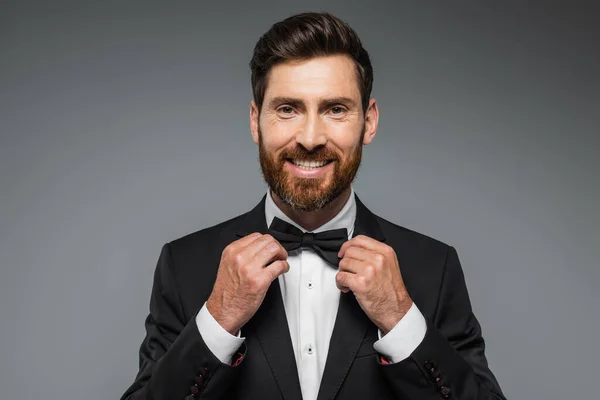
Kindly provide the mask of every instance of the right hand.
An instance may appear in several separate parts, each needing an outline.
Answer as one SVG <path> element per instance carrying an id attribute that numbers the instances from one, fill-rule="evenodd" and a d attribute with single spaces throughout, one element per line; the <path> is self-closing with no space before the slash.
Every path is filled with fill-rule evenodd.
<path id="1" fill-rule="evenodd" d="M 249 321 L 259 308 L 272 281 L 290 269 L 287 260 L 287 252 L 280 243 L 269 234 L 261 234 L 255 232 L 231 243 L 223 251 L 214 286 L 206 305 L 208 310 L 213 317 L 225 330 L 234 335 Z"/>

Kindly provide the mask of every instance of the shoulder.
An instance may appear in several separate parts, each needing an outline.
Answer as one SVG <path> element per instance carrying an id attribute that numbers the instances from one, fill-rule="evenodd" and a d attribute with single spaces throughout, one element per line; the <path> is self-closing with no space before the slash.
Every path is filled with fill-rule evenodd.
<path id="1" fill-rule="evenodd" d="M 441 275 L 447 262 L 449 256 L 455 251 L 453 247 L 435 238 L 392 222 L 379 216 L 374 215 L 385 237 L 385 243 L 393 248 L 401 264 L 404 264 L 404 269 L 412 269 L 416 275 L 423 276 L 423 274 L 431 276 Z"/>
<path id="2" fill-rule="evenodd" d="M 369 229 L 378 237 L 383 236 L 383 241 L 394 248 L 396 252 L 400 251 L 405 254 L 446 254 L 452 248 L 449 245 L 435 238 L 396 223 L 384 218 L 369 208 L 356 194 L 357 214 L 357 219 L 360 215 L 361 219 L 366 226 L 371 225 Z"/>
<path id="3" fill-rule="evenodd" d="M 194 305 L 203 303 L 209 295 L 217 273 L 223 249 L 236 238 L 235 233 L 241 219 L 246 214 L 242 214 L 222 222 L 185 235 L 170 241 L 164 245 L 161 254 L 165 254 L 168 266 L 171 270 L 182 301 L 186 307 L 187 315 L 193 315 L 197 310 Z"/>
<path id="4" fill-rule="evenodd" d="M 446 252 L 451 246 L 435 238 L 392 222 L 379 216 L 375 215 L 376 218 L 386 238 L 395 242 L 401 241 L 405 244 L 416 249 L 425 249 Z"/>
<path id="5" fill-rule="evenodd" d="M 169 243 L 173 253 L 184 254 L 189 254 L 202 249 L 209 249 L 219 247 L 220 244 L 230 240 L 234 234 L 240 220 L 241 221 L 247 213 L 244 213 L 219 223 L 182 236 L 171 241 Z"/>

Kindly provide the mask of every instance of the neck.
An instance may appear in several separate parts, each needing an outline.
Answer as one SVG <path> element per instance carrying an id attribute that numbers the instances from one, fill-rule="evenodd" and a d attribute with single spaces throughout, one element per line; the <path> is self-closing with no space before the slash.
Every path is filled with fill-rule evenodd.
<path id="1" fill-rule="evenodd" d="M 277 205 L 279 209 L 293 221 L 308 231 L 312 231 L 326 223 L 335 217 L 342 209 L 348 200 L 351 193 L 351 189 L 349 186 L 344 192 L 320 210 L 308 211 L 295 210 L 285 203 L 271 190 L 271 195 L 275 204 Z"/>

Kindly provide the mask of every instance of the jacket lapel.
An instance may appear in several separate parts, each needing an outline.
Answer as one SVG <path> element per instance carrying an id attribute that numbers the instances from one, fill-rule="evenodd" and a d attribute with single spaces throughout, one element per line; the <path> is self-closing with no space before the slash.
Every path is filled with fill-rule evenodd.
<path id="1" fill-rule="evenodd" d="M 298 373 L 282 297 L 278 278 L 270 286 L 260 308 L 248 324 L 247 328 L 255 333 L 278 385 L 283 397 L 287 400 L 302 400 Z M 266 194 L 259 204 L 252 210 L 244 216 L 236 233 L 237 236 L 242 237 L 254 232 L 267 233 L 268 229 L 266 225 L 265 210 Z"/>
<path id="2" fill-rule="evenodd" d="M 334 399 L 350 368 L 369 327 L 373 325 L 360 307 L 352 292 L 341 293 L 340 302 L 332 335 L 326 363 L 317 400 Z M 353 237 L 362 234 L 383 242 L 385 238 L 374 215 L 364 205 L 355 194 L 357 210 Z"/>

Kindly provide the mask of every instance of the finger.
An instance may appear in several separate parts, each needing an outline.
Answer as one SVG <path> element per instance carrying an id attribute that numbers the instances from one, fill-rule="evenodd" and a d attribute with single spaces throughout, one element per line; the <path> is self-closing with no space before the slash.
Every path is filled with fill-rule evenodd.
<path id="1" fill-rule="evenodd" d="M 338 286 L 338 288 L 341 292 L 346 293 L 350 292 L 351 291 L 348 287 L 342 286 Z"/>
<path id="2" fill-rule="evenodd" d="M 368 248 L 368 244 L 366 242 L 375 240 L 364 235 L 358 235 L 343 243 L 338 253 L 338 257 L 343 257 L 346 251 L 351 247 L 355 247 Z"/>
<path id="3" fill-rule="evenodd" d="M 348 272 L 340 271 L 336 274 L 336 285 L 342 292 L 346 293 L 351 290 L 354 286 L 356 275 Z"/>
<path id="4" fill-rule="evenodd" d="M 262 236 L 259 232 L 254 232 L 235 241 L 226 246 L 222 254 L 223 257 L 232 258 L 236 257 L 245 248 L 252 243 Z"/>
<path id="5" fill-rule="evenodd" d="M 237 240 L 233 242 L 228 246 L 232 252 L 233 253 L 237 252 L 246 247 L 253 242 L 262 236 L 263 235 L 257 232 L 254 232 Z"/>
<path id="6" fill-rule="evenodd" d="M 338 253 L 338 257 L 342 258 L 349 247 L 355 246 L 378 252 L 383 252 L 386 246 L 386 245 L 374 239 L 364 235 L 359 235 L 345 242 L 341 247 Z"/>
<path id="7" fill-rule="evenodd" d="M 351 258 L 345 257 L 339 262 L 339 271 L 341 271 L 353 274 L 358 274 L 364 269 L 366 265 L 363 261 Z"/>
<path id="8" fill-rule="evenodd" d="M 290 266 L 287 260 L 277 260 L 267 265 L 264 269 L 264 273 L 268 275 L 271 282 L 275 280 L 278 276 L 289 271 Z"/>
<path id="9" fill-rule="evenodd" d="M 243 257 L 251 262 L 255 267 L 263 267 L 275 260 L 287 260 L 288 254 L 284 247 L 275 239 L 270 234 L 265 234 L 246 247 L 243 251 Z"/>
<path id="10" fill-rule="evenodd" d="M 354 259 L 365 262 L 370 262 L 374 261 L 374 258 L 377 253 L 371 250 L 366 249 L 363 247 L 353 246 L 349 246 L 345 251 L 343 258 L 349 258 Z"/>

